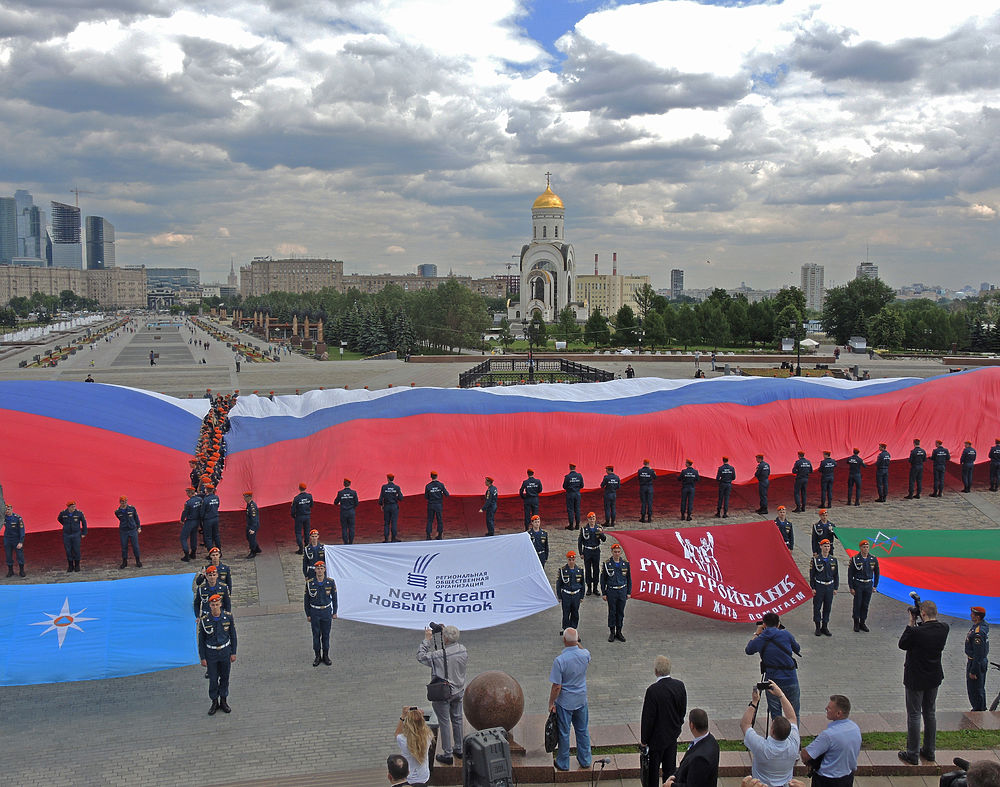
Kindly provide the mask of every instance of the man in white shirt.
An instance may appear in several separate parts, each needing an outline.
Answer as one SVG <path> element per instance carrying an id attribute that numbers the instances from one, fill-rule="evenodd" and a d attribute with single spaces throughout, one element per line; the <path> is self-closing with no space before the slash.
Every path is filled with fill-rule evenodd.
<path id="1" fill-rule="evenodd" d="M 752 698 L 739 724 L 744 734 L 744 744 L 752 756 L 752 777 L 769 787 L 785 787 L 792 778 L 794 767 L 799 757 L 800 736 L 796 715 L 791 703 L 776 683 L 770 681 L 768 691 L 780 701 L 783 715 L 772 719 L 769 738 L 763 737 L 753 729 L 752 722 L 760 701 L 760 693 L 756 687 L 752 690 Z"/>

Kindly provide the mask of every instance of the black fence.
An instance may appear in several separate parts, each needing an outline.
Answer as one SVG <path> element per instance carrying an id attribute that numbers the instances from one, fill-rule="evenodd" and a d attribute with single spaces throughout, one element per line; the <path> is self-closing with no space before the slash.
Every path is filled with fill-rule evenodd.
<path id="1" fill-rule="evenodd" d="M 614 373 L 560 358 L 536 357 L 530 361 L 525 357 L 490 357 L 482 363 L 459 375 L 459 387 L 463 388 L 521 384 L 602 382 L 614 379 Z"/>

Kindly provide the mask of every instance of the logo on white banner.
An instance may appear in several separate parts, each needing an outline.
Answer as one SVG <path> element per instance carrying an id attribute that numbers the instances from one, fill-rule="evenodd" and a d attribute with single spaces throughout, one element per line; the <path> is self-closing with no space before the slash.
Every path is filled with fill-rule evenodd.
<path id="1" fill-rule="evenodd" d="M 496 591 L 486 587 L 490 581 L 489 571 L 483 570 L 474 572 L 443 574 L 430 576 L 427 571 L 431 563 L 440 553 L 424 554 L 415 560 L 411 571 L 406 574 L 405 586 L 387 585 L 383 593 L 369 593 L 368 603 L 374 606 L 403 611 L 429 612 L 433 615 L 475 613 L 493 610 L 493 602 L 496 598 Z"/>

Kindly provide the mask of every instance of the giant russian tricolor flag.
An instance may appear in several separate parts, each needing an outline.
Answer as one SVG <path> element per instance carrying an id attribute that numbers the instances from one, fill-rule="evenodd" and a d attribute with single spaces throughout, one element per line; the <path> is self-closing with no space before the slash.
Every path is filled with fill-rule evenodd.
<path id="1" fill-rule="evenodd" d="M 871 544 L 870 551 L 879 559 L 880 577 L 877 592 L 912 606 L 910 592 L 916 592 L 922 600 L 934 600 L 940 614 L 967 619 L 972 605 L 985 607 L 987 620 L 995 620 L 1000 614 L 1000 530 L 940 530 L 880 529 L 877 525 L 869 528 L 837 528 L 837 533 L 849 556 L 857 555 L 860 539 L 868 539 Z M 842 566 L 842 584 L 846 581 L 847 567 Z"/>
<path id="2" fill-rule="evenodd" d="M 303 481 L 318 500 L 331 501 L 347 477 L 362 499 L 375 500 L 386 473 L 392 472 L 406 497 L 420 497 L 432 469 L 453 495 L 481 495 L 484 475 L 492 475 L 502 495 L 515 495 L 530 466 L 548 494 L 558 494 L 569 462 L 575 463 L 589 489 L 597 489 L 608 463 L 627 481 L 648 457 L 659 474 L 678 472 L 688 457 L 707 475 L 726 454 L 737 470 L 737 483 L 751 483 L 756 453 L 764 452 L 774 476 L 788 475 L 800 449 L 816 462 L 824 449 L 844 458 L 857 446 L 870 465 L 884 441 L 896 460 L 905 460 L 914 437 L 943 440 L 956 458 L 965 439 L 974 441 L 981 463 L 1000 431 L 1000 367 L 929 378 L 902 378 L 852 382 L 828 378 L 725 377 L 701 380 L 633 379 L 591 384 L 519 386 L 484 389 L 399 388 L 376 391 L 318 390 L 295 396 L 241 396 L 230 413 L 225 472 L 218 491 L 225 511 L 243 508 L 242 491 L 252 489 L 260 507 L 289 503 Z M 57 528 L 55 517 L 68 499 L 75 499 L 94 526 L 116 526 L 112 513 L 120 494 L 127 494 L 146 523 L 177 520 L 188 481 L 187 460 L 194 451 L 207 400 L 174 399 L 138 390 L 97 384 L 46 382 L 0 383 L 0 411 L 7 450 L 0 452 L 0 483 L 31 531 Z"/>

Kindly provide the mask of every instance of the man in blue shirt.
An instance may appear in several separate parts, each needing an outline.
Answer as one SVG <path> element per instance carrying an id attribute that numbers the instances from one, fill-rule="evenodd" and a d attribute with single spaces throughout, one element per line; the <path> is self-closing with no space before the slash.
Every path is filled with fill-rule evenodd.
<path id="1" fill-rule="evenodd" d="M 852 787 L 861 745 L 861 734 L 858 725 L 848 718 L 851 707 L 850 699 L 843 695 L 831 695 L 826 708 L 826 716 L 830 723 L 818 737 L 800 752 L 800 758 L 805 765 L 810 766 L 816 758 L 822 757 L 812 779 L 812 787 Z"/>
<path id="2" fill-rule="evenodd" d="M 570 735 L 570 724 L 574 727 L 577 747 L 577 759 L 581 768 L 589 768 L 591 764 L 591 750 L 588 726 L 589 714 L 587 700 L 586 671 L 591 660 L 591 653 L 580 645 L 577 629 L 567 627 L 563 634 L 564 650 L 555 658 L 550 674 L 551 687 L 548 710 L 557 714 L 559 734 L 559 743 L 555 764 L 557 770 L 569 771 Z"/>
<path id="3" fill-rule="evenodd" d="M 801 655 L 800 647 L 792 634 L 780 625 L 780 618 L 775 612 L 768 612 L 763 617 L 753 637 L 746 646 L 745 651 L 746 655 L 760 654 L 762 681 L 771 681 L 780 688 L 798 717 L 800 706 L 800 689 L 797 677 L 797 664 L 793 655 Z M 771 717 L 777 717 L 782 715 L 781 697 L 768 691 L 766 697 Z"/>

